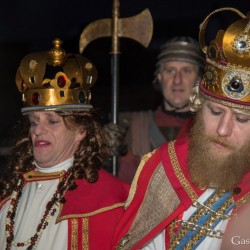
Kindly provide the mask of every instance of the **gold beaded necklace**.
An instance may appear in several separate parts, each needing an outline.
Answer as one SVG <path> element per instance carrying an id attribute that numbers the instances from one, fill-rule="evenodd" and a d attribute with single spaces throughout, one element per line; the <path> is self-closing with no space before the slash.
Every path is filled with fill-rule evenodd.
<path id="1" fill-rule="evenodd" d="M 33 246 L 37 245 L 44 231 L 48 225 L 50 220 L 55 214 L 57 210 L 57 204 L 59 200 L 60 194 L 66 190 L 67 185 L 69 177 L 69 172 L 66 172 L 59 183 L 56 190 L 51 199 L 46 205 L 46 209 L 43 216 L 38 225 L 35 234 L 31 238 L 23 242 L 16 242 L 14 239 L 14 226 L 15 222 L 14 221 L 16 214 L 17 207 L 23 191 L 24 183 L 23 178 L 20 178 L 15 189 L 11 195 L 9 207 L 7 212 L 5 232 L 6 236 L 6 250 L 10 250 L 12 245 L 18 247 L 28 246 L 27 250 L 33 249 Z"/>

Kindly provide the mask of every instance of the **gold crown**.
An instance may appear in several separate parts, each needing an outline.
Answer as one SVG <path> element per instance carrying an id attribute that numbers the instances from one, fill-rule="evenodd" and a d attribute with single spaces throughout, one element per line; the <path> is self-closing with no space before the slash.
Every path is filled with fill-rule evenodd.
<path id="1" fill-rule="evenodd" d="M 205 73 L 200 85 L 200 89 L 203 94 L 210 99 L 228 106 L 237 108 L 250 109 L 250 13 L 246 16 L 236 9 L 232 8 L 221 8 L 210 13 L 205 19 L 200 26 L 200 30 L 199 39 L 201 47 L 206 56 Z M 238 14 L 242 18 L 229 25 L 227 29 L 218 31 L 215 39 L 211 41 L 207 47 L 205 43 L 205 33 L 208 22 L 210 20 L 211 16 L 222 11 L 232 11 Z"/>
<path id="2" fill-rule="evenodd" d="M 66 54 L 64 50 L 61 48 L 62 42 L 60 39 L 55 39 L 53 42 L 54 47 L 49 51 L 29 54 L 23 58 L 16 74 L 16 83 L 19 90 L 22 94 L 24 105 L 21 112 L 25 113 L 33 111 L 49 110 L 60 111 L 79 111 L 88 110 L 93 107 L 90 103 L 91 97 L 90 89 L 97 79 L 97 72 L 95 66 L 86 58 L 77 54 Z"/>

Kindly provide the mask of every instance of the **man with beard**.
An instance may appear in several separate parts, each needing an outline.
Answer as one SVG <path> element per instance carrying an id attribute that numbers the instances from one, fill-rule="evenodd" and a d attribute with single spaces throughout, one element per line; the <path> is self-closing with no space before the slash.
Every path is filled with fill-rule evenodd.
<path id="1" fill-rule="evenodd" d="M 220 249 L 222 245 L 224 232 L 230 228 L 230 219 L 234 218 L 242 204 L 250 197 L 250 161 L 249 157 L 250 145 L 250 118 L 249 53 L 250 49 L 249 28 L 250 18 L 245 16 L 237 10 L 227 8 L 214 11 L 203 22 L 200 27 L 200 45 L 206 56 L 205 74 L 201 82 L 193 88 L 190 98 L 191 108 L 197 115 L 189 137 L 166 143 L 157 149 L 143 157 L 133 181 L 125 212 L 117 227 L 114 239 L 114 249 L 128 249 L 160 250 L 169 249 Z M 214 40 L 206 47 L 204 38 L 206 27 L 210 18 L 215 14 L 228 9 L 240 15 L 240 19 L 228 26 L 225 31 L 220 30 Z"/>

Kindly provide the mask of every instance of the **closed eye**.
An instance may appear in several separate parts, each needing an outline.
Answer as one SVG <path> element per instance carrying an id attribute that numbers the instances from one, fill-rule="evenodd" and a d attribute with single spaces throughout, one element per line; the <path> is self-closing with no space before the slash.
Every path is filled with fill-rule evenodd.
<path id="1" fill-rule="evenodd" d="M 53 125 L 59 123 L 59 121 L 55 120 L 49 120 L 49 122 L 48 120 L 49 124 Z"/>
<path id="2" fill-rule="evenodd" d="M 214 110 L 211 106 L 208 105 L 208 107 L 212 115 L 217 116 L 219 116 L 222 112 L 223 111 L 218 111 Z"/>
<path id="3" fill-rule="evenodd" d="M 30 121 L 30 126 L 33 127 L 37 125 L 38 123 L 34 121 Z"/>
<path id="4" fill-rule="evenodd" d="M 220 115 L 222 112 L 221 111 L 219 112 L 220 111 L 215 111 L 212 109 L 210 109 L 211 113 L 216 116 Z"/>
<path id="5" fill-rule="evenodd" d="M 249 118 L 243 118 L 236 116 L 236 120 L 240 123 L 247 123 L 249 120 Z"/>

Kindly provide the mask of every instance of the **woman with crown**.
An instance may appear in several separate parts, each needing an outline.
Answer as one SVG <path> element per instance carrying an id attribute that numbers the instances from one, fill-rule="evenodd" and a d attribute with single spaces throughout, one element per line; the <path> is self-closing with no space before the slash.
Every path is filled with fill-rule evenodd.
<path id="1" fill-rule="evenodd" d="M 95 67 L 88 59 L 76 54 L 66 54 L 61 47 L 62 42 L 58 39 L 54 39 L 54 48 L 49 51 L 30 54 L 24 57 L 16 74 L 17 85 L 23 96 L 24 107 L 22 109 L 23 119 L 16 128 L 16 138 L 14 142 L 9 163 L 6 177 L 0 180 L 0 248 L 8 250 L 13 249 L 38 249 L 42 250 L 85 249 L 110 249 L 115 226 L 123 213 L 123 208 L 128 192 L 128 185 L 101 169 L 103 161 L 107 155 L 105 137 L 97 120 L 90 101 L 91 97 L 90 88 L 96 80 L 97 74 Z"/>

